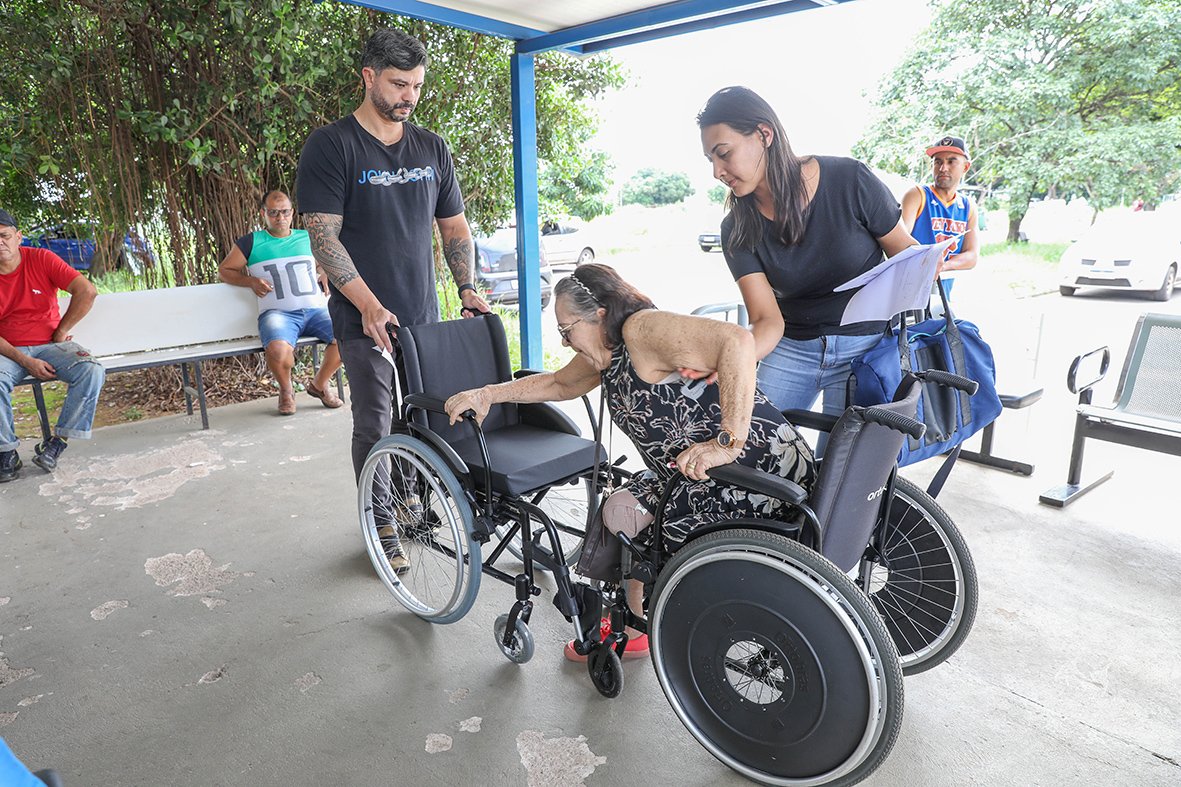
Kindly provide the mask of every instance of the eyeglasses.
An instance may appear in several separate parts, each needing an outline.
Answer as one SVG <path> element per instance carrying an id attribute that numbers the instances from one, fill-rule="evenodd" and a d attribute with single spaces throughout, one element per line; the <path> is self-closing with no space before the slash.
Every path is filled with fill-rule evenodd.
<path id="1" fill-rule="evenodd" d="M 559 325 L 557 329 L 562 340 L 568 343 L 570 332 L 574 326 L 583 321 L 581 317 L 579 319 L 565 326 Z"/>
<path id="2" fill-rule="evenodd" d="M 293 209 L 289 208 L 287 209 L 266 209 L 267 216 L 271 218 L 288 217 L 292 215 Z"/>

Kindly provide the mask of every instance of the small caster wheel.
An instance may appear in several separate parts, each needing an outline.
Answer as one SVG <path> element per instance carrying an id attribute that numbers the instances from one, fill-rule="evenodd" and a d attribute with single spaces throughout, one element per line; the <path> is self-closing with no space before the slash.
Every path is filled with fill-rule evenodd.
<path id="1" fill-rule="evenodd" d="M 614 649 L 600 644 L 588 654 L 587 666 L 593 685 L 599 693 L 608 698 L 616 698 L 621 692 L 624 685 L 624 675 L 621 661 Z"/>
<path id="2" fill-rule="evenodd" d="M 497 645 L 501 651 L 509 660 L 519 664 L 527 663 L 533 657 L 535 648 L 533 635 L 525 622 L 519 616 L 516 623 L 511 645 L 505 646 L 504 638 L 509 615 L 505 613 L 497 617 L 494 624 L 494 635 Z"/>

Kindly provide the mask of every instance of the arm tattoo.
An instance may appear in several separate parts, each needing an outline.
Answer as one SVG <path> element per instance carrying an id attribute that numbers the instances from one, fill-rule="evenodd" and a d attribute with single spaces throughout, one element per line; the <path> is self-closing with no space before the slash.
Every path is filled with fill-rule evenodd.
<path id="1" fill-rule="evenodd" d="M 474 248 L 471 236 L 465 237 L 452 237 L 445 240 L 444 245 L 444 254 L 456 285 L 472 284 L 472 271 L 474 267 Z"/>
<path id="2" fill-rule="evenodd" d="M 331 214 L 312 213 L 303 215 L 303 222 L 308 232 L 315 260 L 324 271 L 329 280 L 338 290 L 353 280 L 359 278 L 359 274 L 349 254 L 340 242 L 339 237 L 343 222 L 343 216 Z"/>

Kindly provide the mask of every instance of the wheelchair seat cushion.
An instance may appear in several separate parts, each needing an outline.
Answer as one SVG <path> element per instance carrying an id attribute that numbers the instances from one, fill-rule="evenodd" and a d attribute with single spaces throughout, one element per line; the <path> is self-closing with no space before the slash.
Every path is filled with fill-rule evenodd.
<path id="1" fill-rule="evenodd" d="M 491 468 L 491 478 L 493 491 L 516 497 L 554 484 L 590 470 L 595 464 L 595 442 L 579 437 L 520 423 L 485 432 Z M 469 467 L 473 480 L 477 485 L 481 484 L 485 467 L 478 440 L 474 435 L 451 443 L 452 447 Z"/>

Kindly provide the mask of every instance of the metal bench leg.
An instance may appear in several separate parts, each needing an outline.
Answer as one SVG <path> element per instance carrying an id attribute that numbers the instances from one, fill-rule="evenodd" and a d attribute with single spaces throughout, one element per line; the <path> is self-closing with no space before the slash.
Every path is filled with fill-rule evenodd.
<path id="1" fill-rule="evenodd" d="M 336 372 L 334 376 L 337 389 L 337 394 L 339 398 L 344 399 L 343 380 L 343 364 Z"/>
<path id="2" fill-rule="evenodd" d="M 194 369 L 198 398 L 202 423 L 202 429 L 209 430 L 209 423 L 207 413 L 207 407 L 205 391 L 203 385 L 202 370 L 200 361 L 194 361 Z"/>
<path id="3" fill-rule="evenodd" d="M 992 444 L 995 421 L 987 426 L 982 432 L 980 452 L 961 450 L 960 459 L 974 463 L 1005 470 L 1018 474 L 1028 476 L 1032 474 L 1034 468 L 1031 464 L 998 457 L 992 454 Z"/>
<path id="4" fill-rule="evenodd" d="M 41 382 L 37 380 L 32 383 L 32 385 L 35 401 L 38 411 L 43 439 L 42 445 L 47 445 L 52 435 Z"/>
<path id="5" fill-rule="evenodd" d="M 187 416 L 192 416 L 193 412 L 192 403 L 192 398 L 196 393 L 195 389 L 190 384 L 188 362 L 182 362 L 180 365 L 182 372 L 182 390 L 185 396 L 186 412 Z"/>
<path id="6" fill-rule="evenodd" d="M 1087 421 L 1082 415 L 1077 415 L 1067 481 L 1066 484 L 1048 490 L 1039 496 L 1040 503 L 1054 507 L 1063 508 L 1109 479 L 1115 474 L 1112 470 L 1085 486 L 1080 484 L 1081 480 Z"/>

